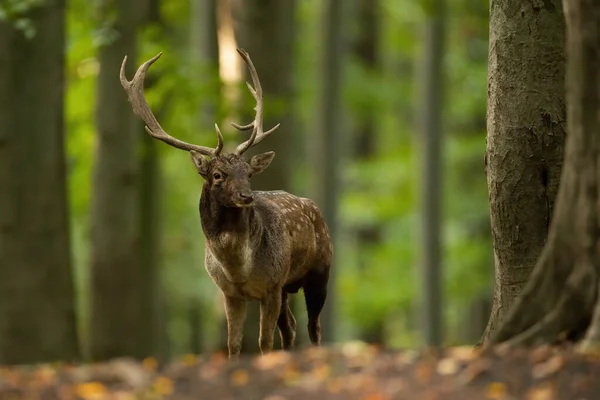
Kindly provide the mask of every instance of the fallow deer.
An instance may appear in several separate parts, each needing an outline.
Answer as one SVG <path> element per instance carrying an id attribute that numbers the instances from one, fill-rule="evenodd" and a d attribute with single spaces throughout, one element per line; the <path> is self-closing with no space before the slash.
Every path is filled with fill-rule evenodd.
<path id="1" fill-rule="evenodd" d="M 320 314 L 325 303 L 333 249 L 328 227 L 319 209 L 312 200 L 296 196 L 283 191 L 251 191 L 251 177 L 264 171 L 275 157 L 272 151 L 252 156 L 248 162 L 241 156 L 245 151 L 262 141 L 278 128 L 279 124 L 267 131 L 263 132 L 263 92 L 256 70 L 248 54 L 243 49 L 237 49 L 250 71 L 253 85 L 246 83 L 256 102 L 254 121 L 247 125 L 232 124 L 237 130 L 252 132 L 248 140 L 242 143 L 231 153 L 223 153 L 223 137 L 217 123 L 215 126 L 218 142 L 215 148 L 186 143 L 167 134 L 154 116 L 145 98 L 144 81 L 148 69 L 163 53 L 158 54 L 140 66 L 132 80 L 128 81 L 125 75 L 126 55 L 120 69 L 120 80 L 135 114 L 145 122 L 147 134 L 177 149 L 189 151 L 196 170 L 204 180 L 199 207 L 202 228 L 206 239 L 205 268 L 222 293 L 227 320 L 229 358 L 237 358 L 240 354 L 247 302 L 256 300 L 260 301 L 260 321 L 259 346 L 262 354 L 273 350 L 275 325 L 279 329 L 283 350 L 293 350 L 296 333 L 296 321 L 289 305 L 288 295 L 303 289 L 308 317 L 308 331 L 311 344 L 319 346 L 321 341 Z"/>

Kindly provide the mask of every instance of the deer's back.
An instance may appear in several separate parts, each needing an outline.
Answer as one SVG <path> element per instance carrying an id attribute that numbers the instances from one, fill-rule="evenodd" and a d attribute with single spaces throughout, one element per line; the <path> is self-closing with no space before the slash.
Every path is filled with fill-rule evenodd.
<path id="1" fill-rule="evenodd" d="M 288 254 L 291 265 L 287 282 L 292 282 L 302 278 L 310 268 L 329 267 L 332 255 L 332 246 L 328 228 L 320 211 L 312 200 L 296 196 L 284 191 L 254 191 L 255 197 L 259 204 L 272 210 L 280 217 L 280 222 L 275 226 L 270 227 L 270 229 L 282 230 L 282 234 L 288 238 L 289 248 Z"/>

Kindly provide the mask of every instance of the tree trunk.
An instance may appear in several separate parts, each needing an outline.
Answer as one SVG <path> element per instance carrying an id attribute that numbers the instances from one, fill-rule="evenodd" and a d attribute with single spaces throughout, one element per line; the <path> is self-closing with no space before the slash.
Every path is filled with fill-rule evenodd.
<path id="1" fill-rule="evenodd" d="M 492 237 L 495 261 L 495 288 L 492 312 L 483 339 L 487 339 L 495 331 L 527 281 L 546 240 L 562 167 L 565 132 L 564 70 L 564 19 L 560 0 L 524 2 L 517 0 L 490 0 L 490 34 L 488 76 L 487 138 L 486 158 Z"/>
<path id="2" fill-rule="evenodd" d="M 93 170 L 91 269 L 92 306 L 90 352 L 92 358 L 98 360 L 122 356 L 144 357 L 148 355 L 144 337 L 148 334 L 143 327 L 145 307 L 143 300 L 143 288 L 145 280 L 140 258 L 140 210 L 138 176 L 139 157 L 138 150 L 140 130 L 138 121 L 133 113 L 118 79 L 120 67 L 124 56 L 128 55 L 127 74 L 132 77 L 137 64 L 136 31 L 139 22 L 135 2 L 128 0 L 115 0 L 105 4 L 104 16 L 115 15 L 116 19 L 111 28 L 116 35 L 110 35 L 111 42 L 102 46 L 99 51 L 100 71 L 97 82 L 96 114 L 97 140 Z"/>
<path id="3" fill-rule="evenodd" d="M 352 14 L 358 25 L 358 35 L 352 44 L 352 51 L 364 69 L 368 70 L 369 74 L 380 73 L 381 65 L 379 46 L 381 11 L 380 0 L 359 0 L 356 11 Z M 376 124 L 378 112 L 369 97 L 361 106 L 363 113 L 357 116 L 354 144 L 354 161 L 359 162 L 365 162 L 377 155 L 377 138 L 378 133 Z M 378 225 L 366 223 L 356 228 L 354 233 L 359 250 L 357 254 L 359 268 L 367 273 L 371 265 L 373 252 L 381 240 L 381 230 Z M 384 338 L 384 323 L 382 319 L 372 326 L 360 326 L 358 336 L 366 342 L 383 344 Z"/>
<path id="4" fill-rule="evenodd" d="M 584 335 L 592 316 L 595 302 L 597 303 L 595 317 L 583 343 L 583 348 L 598 347 L 598 329 L 600 322 L 600 300 L 597 295 L 600 269 L 600 221 L 599 217 L 600 179 L 598 164 L 600 157 L 600 86 L 600 3 L 590 0 L 565 0 L 565 12 L 567 24 L 567 77 L 568 135 L 566 141 L 564 168 L 548 239 L 530 279 L 498 330 L 490 339 L 490 343 L 507 342 L 512 345 L 531 344 L 539 341 L 552 342 L 564 335 L 576 340 Z"/>
<path id="5" fill-rule="evenodd" d="M 292 144 L 294 132 L 294 114 L 292 101 L 293 89 L 294 38 L 295 4 L 294 0 L 244 0 L 239 15 L 240 23 L 237 38 L 240 47 L 244 48 L 250 55 L 260 78 L 264 94 L 264 124 L 265 130 L 281 122 L 281 127 L 265 141 L 248 151 L 247 157 L 266 151 L 274 151 L 276 155 L 272 165 L 262 173 L 252 179 L 253 190 L 284 190 L 293 193 L 293 166 L 290 161 L 294 159 Z M 244 332 L 242 351 L 255 353 L 259 351 L 258 345 L 259 323 L 259 302 L 253 302 L 248 305 L 248 315 Z M 245 106 L 241 114 L 244 119 L 241 123 L 246 124 L 253 116 L 253 106 Z M 246 140 L 249 134 L 245 131 L 240 137 Z M 251 99 L 250 93 L 244 93 L 244 98 Z M 250 79 L 245 68 L 245 75 Z"/>
<path id="6" fill-rule="evenodd" d="M 342 105 L 341 90 L 344 59 L 347 53 L 347 44 L 344 39 L 345 23 L 348 13 L 349 2 L 341 0 L 324 0 L 322 4 L 324 17 L 322 23 L 323 41 L 321 57 L 321 74 L 318 79 L 319 97 L 316 113 L 317 126 L 314 137 L 310 138 L 310 164 L 314 166 L 311 172 L 314 177 L 313 199 L 319 206 L 329 227 L 331 237 L 334 242 L 334 257 L 329 279 L 327 299 L 321 316 L 322 324 L 322 343 L 330 343 L 334 341 L 336 336 L 335 328 L 337 311 L 336 306 L 336 245 L 339 241 L 338 216 L 338 207 L 340 187 L 340 172 L 342 136 Z"/>
<path id="7" fill-rule="evenodd" d="M 217 0 L 193 0 L 191 4 L 190 23 L 190 51 L 192 62 L 198 70 L 204 71 L 205 79 L 216 84 L 210 86 L 212 93 L 204 98 L 198 113 L 198 125 L 203 129 L 209 128 L 219 121 L 217 117 L 221 93 L 221 85 L 219 71 L 218 20 Z M 205 303 L 199 298 L 191 298 L 189 304 L 190 351 L 195 354 L 202 352 L 204 339 L 204 326 L 202 316 L 202 311 Z M 193 277 L 198 280 L 204 279 L 200 277 Z"/>
<path id="8" fill-rule="evenodd" d="M 425 37 L 423 85 L 423 95 L 421 128 L 422 172 L 423 181 L 422 186 L 422 242 L 421 246 L 422 276 L 421 321 L 425 346 L 441 346 L 443 341 L 443 315 L 442 286 L 443 278 L 441 264 L 442 243 L 441 239 L 442 223 L 442 195 L 443 191 L 441 175 L 442 159 L 442 133 L 443 83 L 444 35 L 445 9 L 445 0 L 436 0 L 432 5 L 432 9 L 425 26 Z"/>
<path id="9" fill-rule="evenodd" d="M 36 31 L 31 40 L 6 22 L 0 20 L 0 134 L 0 364 L 47 362 L 58 360 L 74 361 L 79 357 L 73 281 L 70 256 L 69 229 L 64 140 L 64 81 L 65 0 L 48 0 L 42 5 L 33 7 L 25 16 L 31 20 Z"/>

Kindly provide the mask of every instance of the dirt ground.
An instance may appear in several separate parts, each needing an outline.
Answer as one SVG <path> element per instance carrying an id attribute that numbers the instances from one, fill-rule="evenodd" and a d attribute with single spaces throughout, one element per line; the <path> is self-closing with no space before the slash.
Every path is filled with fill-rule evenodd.
<path id="1" fill-rule="evenodd" d="M 499 348 L 478 352 L 469 347 L 448 348 L 438 352 L 390 351 L 359 343 L 348 343 L 337 347 L 311 348 L 291 353 L 278 351 L 263 357 L 246 357 L 230 363 L 223 354 L 197 356 L 189 355 L 176 362 L 162 366 L 150 358 L 142 362 L 120 359 L 104 363 L 81 365 L 46 365 L 0 368 L 0 400 L 25 399 L 155 399 L 282 400 L 323 399 L 359 400 L 418 399 L 469 400 L 473 399 L 600 400 L 600 354 L 578 354 L 572 348 L 538 347 L 531 350 Z"/>

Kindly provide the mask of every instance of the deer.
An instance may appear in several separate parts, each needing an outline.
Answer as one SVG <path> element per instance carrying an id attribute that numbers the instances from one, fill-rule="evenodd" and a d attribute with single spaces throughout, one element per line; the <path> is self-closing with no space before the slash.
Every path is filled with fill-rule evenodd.
<path id="1" fill-rule="evenodd" d="M 245 82 L 256 103 L 254 120 L 247 125 L 230 124 L 239 131 L 252 131 L 249 138 L 237 146 L 233 152 L 223 152 L 223 136 L 216 122 L 217 147 L 212 148 L 184 142 L 166 133 L 155 117 L 146 100 L 144 92 L 144 80 L 149 67 L 161 57 L 162 52 L 140 65 L 131 81 L 125 77 L 126 55 L 123 60 L 120 71 L 120 82 L 126 93 L 134 114 L 144 122 L 146 132 L 152 137 L 178 149 L 188 151 L 195 169 L 204 181 L 199 202 L 200 220 L 205 241 L 205 270 L 222 295 L 227 325 L 227 345 L 229 359 L 238 359 L 240 355 L 248 301 L 260 302 L 259 349 L 262 356 L 273 351 L 275 327 L 279 330 L 282 350 L 294 350 L 296 331 L 296 320 L 289 305 L 289 296 L 303 290 L 308 319 L 307 328 L 311 345 L 321 346 L 321 333 L 320 316 L 327 297 L 327 289 L 333 253 L 333 247 L 327 223 L 315 202 L 308 198 L 300 197 L 281 190 L 269 191 L 256 191 L 251 189 L 251 178 L 268 168 L 276 154 L 272 151 L 254 155 L 247 161 L 242 157 L 245 152 L 262 141 L 279 128 L 279 123 L 266 132 L 263 128 L 263 92 L 257 72 L 247 52 L 239 47 L 238 52 L 248 68 L 253 84 Z"/>

